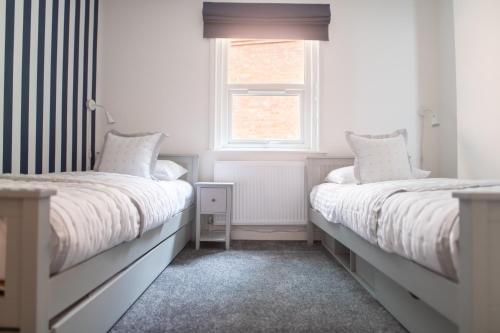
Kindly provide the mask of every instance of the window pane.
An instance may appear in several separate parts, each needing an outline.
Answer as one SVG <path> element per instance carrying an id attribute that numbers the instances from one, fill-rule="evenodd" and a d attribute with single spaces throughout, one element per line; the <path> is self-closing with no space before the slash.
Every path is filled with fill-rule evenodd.
<path id="1" fill-rule="evenodd" d="M 287 83 L 304 84 L 304 63 L 305 45 L 304 41 L 276 40 L 260 40 L 234 39 L 229 42 L 228 61 L 228 80 L 229 84 L 267 84 L 271 83 L 280 84 Z"/>
<path id="2" fill-rule="evenodd" d="M 300 100 L 299 96 L 264 96 L 232 95 L 232 139 L 239 140 L 299 140 L 301 136 L 300 129 Z"/>

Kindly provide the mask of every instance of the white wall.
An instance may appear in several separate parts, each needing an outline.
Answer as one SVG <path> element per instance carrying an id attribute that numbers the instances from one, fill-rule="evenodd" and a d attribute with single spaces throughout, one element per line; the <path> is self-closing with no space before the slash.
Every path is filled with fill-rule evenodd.
<path id="1" fill-rule="evenodd" d="M 417 97 L 420 102 L 420 112 L 426 110 L 439 113 L 439 73 L 438 69 L 439 65 L 438 50 L 439 41 L 438 26 L 439 20 L 438 1 L 432 0 L 415 0 L 416 22 L 416 41 L 417 63 Z M 433 171 L 432 176 L 439 176 L 440 172 L 439 163 L 439 145 L 435 143 L 440 141 L 440 129 L 431 127 L 430 117 L 430 113 L 426 112 L 423 119 L 418 119 L 418 126 L 424 126 L 418 128 L 423 134 L 423 149 L 422 167 Z"/>
<path id="2" fill-rule="evenodd" d="M 454 44 L 453 0 L 420 0 L 416 2 L 418 69 L 418 91 L 421 108 L 437 113 L 440 121 L 440 126 L 432 129 L 430 113 L 426 114 L 423 120 L 423 144 L 424 150 L 423 167 L 433 171 L 432 177 L 457 177 L 457 139 L 456 130 L 457 126 L 456 111 L 455 51 Z"/>
<path id="3" fill-rule="evenodd" d="M 201 175 L 203 179 L 211 179 L 214 160 L 278 159 L 289 160 L 303 159 L 304 153 L 253 153 L 213 152 L 209 150 L 210 132 L 210 42 L 202 38 L 201 0 L 178 1 L 170 0 L 101 0 L 99 101 L 111 111 L 118 122 L 115 128 L 122 131 L 146 131 L 161 130 L 171 135 L 163 148 L 163 152 L 198 153 L 201 157 Z M 425 24 L 425 16 L 433 10 L 428 8 L 422 11 L 418 7 L 422 0 L 335 0 L 332 7 L 331 42 L 321 42 L 321 123 L 320 150 L 332 154 L 350 154 L 344 138 L 344 130 L 352 130 L 367 133 L 383 133 L 399 128 L 408 128 L 410 151 L 415 161 L 419 161 L 419 120 L 416 111 L 422 106 L 439 108 L 436 84 L 437 43 L 421 37 L 435 35 L 436 23 L 431 28 Z M 426 160 L 426 165 L 438 170 L 435 151 Z M 434 142 L 429 145 L 431 152 L 436 146 Z"/>
<path id="4" fill-rule="evenodd" d="M 455 46 L 453 0 L 438 0 L 439 6 L 438 10 L 439 14 L 439 38 L 438 53 L 439 57 L 438 61 L 439 81 L 439 115 L 441 124 L 439 130 L 439 173 L 441 177 L 457 177 L 457 117 L 456 94 L 455 59 Z"/>
<path id="5" fill-rule="evenodd" d="M 500 178 L 500 156 L 498 146 L 500 139 L 500 39 L 500 0 L 454 0 L 455 22 L 457 86 L 458 125 L 458 172 L 460 177 L 473 178 Z"/>

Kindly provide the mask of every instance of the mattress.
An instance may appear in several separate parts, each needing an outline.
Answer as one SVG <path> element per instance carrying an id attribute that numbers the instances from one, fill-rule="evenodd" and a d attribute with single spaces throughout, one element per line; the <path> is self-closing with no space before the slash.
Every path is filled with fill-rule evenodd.
<path id="1" fill-rule="evenodd" d="M 490 190 L 500 191 L 500 181 L 476 181 L 434 178 L 430 179 L 391 181 L 361 185 L 325 183 L 313 188 L 310 197 L 312 207 L 321 213 L 330 222 L 343 224 L 369 242 L 390 253 L 395 253 L 454 280 L 457 279 L 459 226 L 459 210 L 458 199 L 452 198 L 452 193 L 470 188 L 486 188 Z"/>
<path id="2" fill-rule="evenodd" d="M 171 217 L 192 205 L 194 196 L 194 191 L 191 185 L 183 180 L 161 181 L 120 174 L 94 172 L 70 172 L 30 176 L 0 176 L 0 188 L 20 189 L 25 188 L 48 188 L 57 190 L 57 194 L 51 197 L 50 215 L 51 233 L 51 263 L 50 272 L 54 274 L 65 270 L 108 249 L 127 241 L 131 241 L 144 233 L 161 225 Z M 5 278 L 6 223 L 0 222 L 0 281 Z"/>

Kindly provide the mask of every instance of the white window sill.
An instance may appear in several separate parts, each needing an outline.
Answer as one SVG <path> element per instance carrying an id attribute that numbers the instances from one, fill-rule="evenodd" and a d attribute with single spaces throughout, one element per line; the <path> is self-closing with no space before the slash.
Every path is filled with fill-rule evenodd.
<path id="1" fill-rule="evenodd" d="M 219 148 L 217 149 L 213 149 L 214 152 L 257 152 L 262 153 L 260 152 L 285 153 L 296 153 L 321 154 L 328 154 L 325 152 L 319 151 L 317 150 L 305 149 L 279 148 Z"/>

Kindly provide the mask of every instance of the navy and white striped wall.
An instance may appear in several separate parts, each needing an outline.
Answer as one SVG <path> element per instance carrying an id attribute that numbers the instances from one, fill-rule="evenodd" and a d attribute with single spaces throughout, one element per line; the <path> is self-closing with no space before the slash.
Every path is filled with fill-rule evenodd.
<path id="1" fill-rule="evenodd" d="M 98 0 L 0 0 L 0 75 L 0 172 L 5 173 L 40 173 L 89 169 L 94 155 L 95 147 L 95 114 L 87 112 L 85 106 L 86 100 L 96 96 L 96 63 L 98 8 Z"/>

